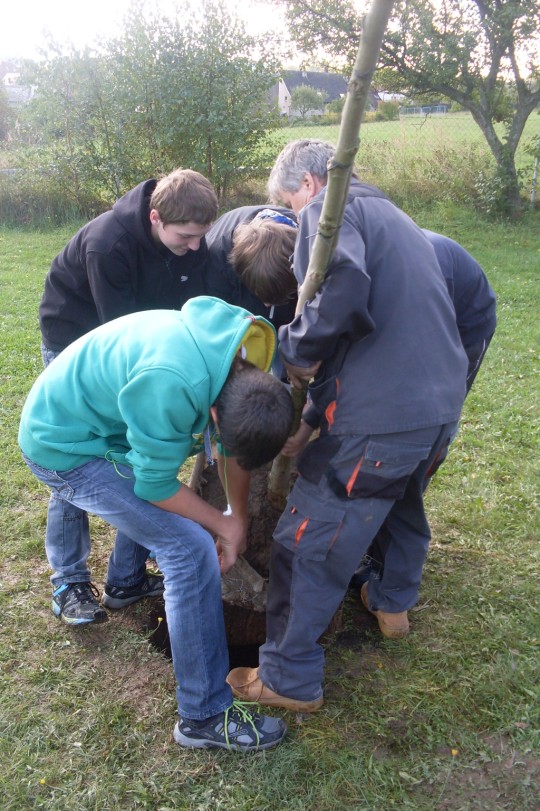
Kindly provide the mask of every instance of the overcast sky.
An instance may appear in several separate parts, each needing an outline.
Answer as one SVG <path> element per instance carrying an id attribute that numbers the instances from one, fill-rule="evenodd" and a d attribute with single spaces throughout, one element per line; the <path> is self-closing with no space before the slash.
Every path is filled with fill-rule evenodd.
<path id="1" fill-rule="evenodd" d="M 0 59 L 15 57 L 37 58 L 45 43 L 45 31 L 50 32 L 56 42 L 72 43 L 79 48 L 98 38 L 108 38 L 119 31 L 121 22 L 131 0 L 86 0 L 82 2 L 75 0 L 3 0 L 0 16 Z M 279 27 L 279 15 L 276 8 L 257 2 L 255 8 L 250 0 L 228 0 L 246 22 L 251 33 L 268 31 Z M 168 17 L 173 15 L 175 6 L 182 6 L 182 0 L 149 0 L 145 4 L 146 10 L 155 7 L 163 10 Z"/>

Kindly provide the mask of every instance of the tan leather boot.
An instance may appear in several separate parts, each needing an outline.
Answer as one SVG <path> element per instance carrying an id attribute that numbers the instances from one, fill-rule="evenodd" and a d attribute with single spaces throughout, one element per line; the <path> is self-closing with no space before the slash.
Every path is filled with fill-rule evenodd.
<path id="1" fill-rule="evenodd" d="M 409 632 L 409 624 L 407 611 L 395 613 L 384 612 L 380 610 L 372 610 L 369 605 L 368 586 L 367 582 L 361 586 L 360 594 L 362 602 L 365 608 L 376 617 L 381 632 L 386 638 L 398 639 L 407 636 Z"/>
<path id="2" fill-rule="evenodd" d="M 310 701 L 303 701 L 282 696 L 265 686 L 258 675 L 258 668 L 240 667 L 231 670 L 226 679 L 232 690 L 234 696 L 240 700 L 257 703 L 273 707 L 279 707 L 296 712 L 313 712 L 319 709 L 323 704 L 323 697 Z"/>

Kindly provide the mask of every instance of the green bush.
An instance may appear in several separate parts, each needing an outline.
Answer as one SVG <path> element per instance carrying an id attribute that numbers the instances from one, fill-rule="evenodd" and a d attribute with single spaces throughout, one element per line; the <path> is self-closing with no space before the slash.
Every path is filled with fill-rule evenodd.
<path id="1" fill-rule="evenodd" d="M 77 219 L 90 219 L 108 207 L 108 203 L 85 192 L 77 196 L 73 194 L 73 188 L 69 189 L 69 178 L 63 178 L 56 172 L 54 166 L 46 170 L 16 168 L 5 170 L 0 174 L 0 221 L 4 224 L 10 226 L 32 225 L 39 228 L 62 224 Z"/>
<path id="2" fill-rule="evenodd" d="M 378 105 L 374 115 L 374 121 L 390 121 L 399 119 L 399 103 L 396 101 L 382 101 Z"/>
<path id="3" fill-rule="evenodd" d="M 500 215 L 507 216 L 511 214 L 511 208 L 509 203 L 510 197 L 510 191 L 507 178 L 503 177 L 496 167 L 491 166 L 480 171 L 477 176 L 475 184 L 475 189 L 477 197 L 478 208 L 489 215 Z M 517 174 L 519 187 L 523 189 L 523 171 L 518 170 Z"/>
<path id="4" fill-rule="evenodd" d="M 327 112 L 321 118 L 321 123 L 329 125 L 340 125 L 341 121 L 341 113 L 337 112 Z"/>
<path id="5" fill-rule="evenodd" d="M 362 179 L 379 187 L 400 206 L 410 211 L 435 200 L 470 204 L 479 199 L 478 178 L 484 173 L 492 172 L 492 162 L 485 149 L 476 144 L 469 144 L 459 148 L 442 145 L 422 156 L 408 153 L 402 149 L 398 140 L 364 144 L 360 154 L 361 164 L 356 167 Z"/>

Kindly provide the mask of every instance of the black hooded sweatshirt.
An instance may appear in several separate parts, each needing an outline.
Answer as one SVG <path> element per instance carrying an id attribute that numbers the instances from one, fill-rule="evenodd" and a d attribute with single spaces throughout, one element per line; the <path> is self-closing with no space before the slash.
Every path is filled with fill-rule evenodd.
<path id="1" fill-rule="evenodd" d="M 118 200 L 111 209 L 85 225 L 55 258 L 46 277 L 44 293 L 39 308 L 39 319 L 43 342 L 49 350 L 60 351 L 76 339 L 103 323 L 132 312 L 153 309 L 180 309 L 187 300 L 205 292 L 203 274 L 207 256 L 206 240 L 202 239 L 198 250 L 178 256 L 152 239 L 149 215 L 149 201 L 157 181 L 153 179 L 141 183 Z"/>

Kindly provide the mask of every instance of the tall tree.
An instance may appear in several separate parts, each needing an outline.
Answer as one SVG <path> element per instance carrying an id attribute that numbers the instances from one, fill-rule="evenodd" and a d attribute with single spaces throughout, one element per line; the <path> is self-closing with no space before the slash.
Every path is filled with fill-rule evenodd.
<path id="1" fill-rule="evenodd" d="M 302 84 L 295 88 L 291 94 L 291 110 L 299 115 L 301 119 L 304 119 L 310 111 L 321 112 L 324 105 L 325 96 L 315 89 L 307 85 Z"/>
<path id="2" fill-rule="evenodd" d="M 536 0 L 445 0 L 441 2 L 414 0 L 397 3 L 382 47 L 381 60 L 385 89 L 413 93 L 420 96 L 437 94 L 445 96 L 469 111 L 481 130 L 495 160 L 497 174 L 504 187 L 504 201 L 509 212 L 517 215 L 522 207 L 515 161 L 515 153 L 527 119 L 540 101 L 540 49 L 539 45 L 540 3 Z M 322 49 L 332 58 L 349 64 L 357 48 L 361 27 L 361 14 L 352 0 L 274 0 L 286 7 L 291 33 L 301 50 L 308 53 Z M 502 135 L 495 125 L 501 122 L 503 126 Z"/>
<path id="3" fill-rule="evenodd" d="M 51 183 L 59 190 L 67 203 L 75 206 L 86 213 L 86 202 L 98 190 L 92 168 L 95 130 L 92 112 L 93 104 L 92 82 L 90 78 L 99 67 L 88 51 L 77 51 L 73 49 L 63 49 L 50 41 L 46 58 L 39 63 L 27 62 L 23 68 L 24 81 L 36 86 L 36 92 L 29 105 L 21 113 L 21 131 L 18 145 L 19 151 L 24 153 L 22 164 L 46 173 L 52 179 Z"/>
<path id="4" fill-rule="evenodd" d="M 77 200 L 89 191 L 110 201 L 143 179 L 179 166 L 194 168 L 207 175 L 222 196 L 238 166 L 252 166 L 254 149 L 264 141 L 272 125 L 278 126 L 277 115 L 270 103 L 269 91 L 278 74 L 278 64 L 260 41 L 247 35 L 242 25 L 219 0 L 204 0 L 179 19 L 152 15 L 141 0 L 130 7 L 120 36 L 100 42 L 98 52 L 66 50 L 52 43 L 45 59 L 28 66 L 28 80 L 38 88 L 28 110 L 27 145 L 37 152 L 30 164 L 44 164 L 61 179 L 68 198 Z"/>
<path id="5" fill-rule="evenodd" d="M 180 66 L 181 74 L 167 108 L 170 137 L 167 149 L 174 152 L 181 145 L 182 159 L 211 179 L 219 195 L 224 197 L 230 182 L 239 168 L 252 165 L 255 148 L 265 141 L 269 129 L 278 125 L 277 112 L 269 102 L 269 92 L 279 75 L 279 65 L 264 41 L 248 35 L 242 22 L 231 13 L 222 0 L 202 0 L 183 27 L 184 59 Z"/>

